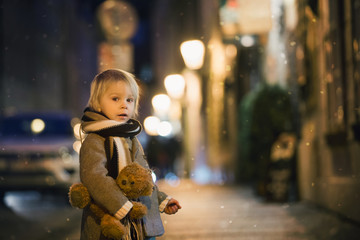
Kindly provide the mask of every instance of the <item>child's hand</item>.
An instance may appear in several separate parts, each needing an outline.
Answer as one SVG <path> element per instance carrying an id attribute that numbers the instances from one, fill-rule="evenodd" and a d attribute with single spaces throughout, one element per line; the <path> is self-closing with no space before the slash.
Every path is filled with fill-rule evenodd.
<path id="1" fill-rule="evenodd" d="M 180 208 L 181 210 L 181 207 L 178 201 L 172 198 L 171 198 L 167 204 L 164 211 L 165 213 L 171 215 L 171 214 L 175 214 Z"/>

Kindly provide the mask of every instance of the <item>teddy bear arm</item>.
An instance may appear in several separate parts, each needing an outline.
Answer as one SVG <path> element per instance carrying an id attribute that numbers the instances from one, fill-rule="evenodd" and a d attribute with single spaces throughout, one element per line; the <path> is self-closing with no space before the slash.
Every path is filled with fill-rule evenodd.
<path id="1" fill-rule="evenodd" d="M 102 233 L 105 237 L 110 239 L 121 240 L 126 231 L 125 227 L 119 220 L 112 216 L 108 214 L 105 214 L 101 219 L 101 224 L 100 224 L 102 232 Z"/>
<path id="2" fill-rule="evenodd" d="M 139 202 L 132 201 L 133 206 L 130 212 L 129 213 L 129 217 L 132 219 L 140 219 L 147 214 L 147 207 L 141 203 Z"/>

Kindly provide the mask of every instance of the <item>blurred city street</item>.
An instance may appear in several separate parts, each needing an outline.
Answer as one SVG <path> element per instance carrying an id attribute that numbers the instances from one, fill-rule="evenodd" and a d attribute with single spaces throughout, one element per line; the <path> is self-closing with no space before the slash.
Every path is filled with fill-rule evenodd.
<path id="1" fill-rule="evenodd" d="M 275 240 L 288 239 L 296 240 L 301 239 L 313 240 L 326 239 L 346 240 L 357 239 L 360 234 L 360 226 L 339 217 L 333 213 L 302 202 L 280 203 L 266 203 L 261 199 L 255 196 L 251 188 L 238 186 L 230 186 L 198 185 L 190 180 L 183 180 L 169 184 L 162 180 L 157 183 L 161 189 L 180 201 L 182 208 L 176 215 L 162 215 L 163 222 L 165 227 L 165 234 L 157 240 L 193 239 L 200 240 L 223 239 L 271 239 Z M 58 240 L 79 240 L 80 233 L 81 210 L 71 208 L 62 197 L 51 195 L 41 195 L 35 192 L 17 193 L 8 194 L 5 199 L 7 207 L 3 205 L 0 209 L 1 219 L 0 239 L 20 239 L 43 240 L 47 239 Z"/>
<path id="2" fill-rule="evenodd" d="M 124 145 L 126 154 L 130 151 L 132 157 L 143 155 L 158 181 L 159 188 L 179 201 L 183 208 L 175 215 L 162 215 L 166 233 L 157 240 L 268 239 L 352 240 L 360 237 L 360 0 L 223 0 L 219 1 L 199 0 L 174 1 L 164 0 L 96 0 L 28 1 L 0 0 L 0 145 L 0 218 L 0 239 L 61 240 L 79 240 L 82 211 L 71 207 L 66 196 L 69 186 L 80 181 L 80 172 L 87 174 L 79 164 L 89 154 L 102 163 L 112 172 L 112 157 L 118 156 L 118 163 L 123 160 L 119 154 L 109 154 L 110 144 L 80 156 L 80 149 L 87 135 L 85 109 L 114 121 L 105 108 L 92 106 L 90 99 L 101 100 L 112 86 L 104 84 L 94 96 L 94 79 L 102 71 L 120 69 L 134 75 L 140 91 L 133 91 L 126 100 L 131 106 L 126 113 L 114 111 L 117 117 L 133 118 L 141 124 L 143 130 L 136 136 L 145 152 L 140 154 L 133 146 Z M 95 133 L 107 140 L 124 136 L 114 131 L 104 137 L 96 127 Z"/>
<path id="3" fill-rule="evenodd" d="M 360 226 L 351 223 L 341 219 L 333 214 L 304 203 L 299 202 L 289 203 L 266 203 L 255 196 L 250 188 L 235 186 L 231 187 L 217 186 L 200 186 L 186 180 L 181 182 L 179 186 L 173 187 L 163 182 L 159 184 L 161 189 L 180 201 L 182 207 L 176 215 L 162 215 L 165 228 L 165 235 L 157 239 L 160 240 L 175 240 L 179 239 L 192 240 L 204 240 L 221 239 L 225 240 L 246 239 L 252 240 L 269 239 L 274 240 L 289 239 L 293 240 L 304 239 L 318 240 L 322 239 L 327 240 L 358 239 L 360 232 Z"/>
<path id="4" fill-rule="evenodd" d="M 71 207 L 67 200 L 66 195 L 62 194 L 47 193 L 41 194 L 35 191 L 28 191 L 24 192 L 10 192 L 5 195 L 4 203 L 0 204 L 0 239 L 6 240 L 17 239 L 42 240 L 53 239 L 77 239 L 81 221 L 81 211 Z M 74 232 L 77 234 L 74 238 L 70 235 Z"/>

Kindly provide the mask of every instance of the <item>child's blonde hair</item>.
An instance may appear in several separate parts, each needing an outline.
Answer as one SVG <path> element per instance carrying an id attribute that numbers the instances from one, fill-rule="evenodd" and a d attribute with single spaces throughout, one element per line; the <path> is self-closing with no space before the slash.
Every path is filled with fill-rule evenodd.
<path id="1" fill-rule="evenodd" d="M 91 84 L 90 99 L 89 97 L 88 105 L 92 110 L 99 111 L 100 107 L 100 100 L 110 83 L 113 83 L 119 81 L 123 81 L 128 84 L 134 97 L 135 109 L 135 116 L 139 115 L 138 114 L 139 96 L 140 94 L 138 85 L 133 74 L 130 73 L 123 70 L 117 69 L 108 69 L 96 75 Z"/>

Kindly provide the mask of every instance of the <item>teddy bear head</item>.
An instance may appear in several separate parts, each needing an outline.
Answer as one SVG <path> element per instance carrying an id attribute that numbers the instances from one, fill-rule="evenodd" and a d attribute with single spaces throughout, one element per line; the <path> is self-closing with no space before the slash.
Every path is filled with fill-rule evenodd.
<path id="1" fill-rule="evenodd" d="M 116 180 L 117 184 L 125 195 L 130 199 L 135 199 L 141 196 L 151 196 L 154 186 L 150 170 L 146 169 L 137 163 L 131 163 L 122 169 L 119 174 Z"/>

